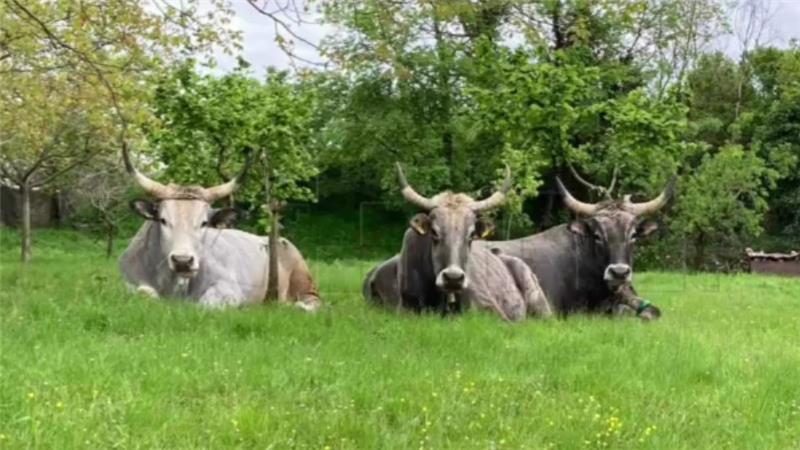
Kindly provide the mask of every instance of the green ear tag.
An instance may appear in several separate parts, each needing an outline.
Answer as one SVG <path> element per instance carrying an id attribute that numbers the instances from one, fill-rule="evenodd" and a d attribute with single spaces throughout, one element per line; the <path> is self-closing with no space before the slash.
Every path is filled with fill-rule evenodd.
<path id="1" fill-rule="evenodd" d="M 638 316 L 643 312 L 650 306 L 651 306 L 651 302 L 643 299 L 639 306 L 636 310 L 636 315 Z"/>

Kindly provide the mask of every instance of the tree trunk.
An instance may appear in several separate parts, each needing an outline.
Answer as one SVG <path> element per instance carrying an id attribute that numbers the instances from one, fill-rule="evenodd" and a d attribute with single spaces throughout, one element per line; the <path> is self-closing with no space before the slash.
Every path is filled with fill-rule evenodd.
<path id="1" fill-rule="evenodd" d="M 21 213 L 21 262 L 27 264 L 31 259 L 31 198 L 31 188 L 27 181 L 20 185 L 19 189 L 20 191 L 22 204 Z"/>
<path id="2" fill-rule="evenodd" d="M 541 222 L 540 231 L 547 229 L 551 227 L 553 222 L 553 212 L 555 200 L 555 195 L 549 191 L 545 191 L 546 195 L 546 200 L 545 209 L 542 218 Z"/>
<path id="3" fill-rule="evenodd" d="M 703 267 L 705 260 L 705 233 L 701 231 L 695 239 L 695 243 L 694 256 L 692 264 L 694 270 L 701 271 Z"/>
<path id="4" fill-rule="evenodd" d="M 106 254 L 106 259 L 110 259 L 112 255 L 114 247 L 114 235 L 113 231 L 108 231 L 107 233 Z"/>
<path id="5" fill-rule="evenodd" d="M 114 240 L 116 232 L 116 227 L 112 224 L 108 224 L 106 232 L 107 232 L 106 239 L 107 239 L 106 244 L 106 257 L 108 260 L 112 256 L 114 248 Z"/>
<path id="6" fill-rule="evenodd" d="M 551 29 L 554 41 L 553 43 L 555 51 L 567 47 L 566 41 L 562 27 L 561 20 L 561 9 L 562 5 L 559 0 L 552 5 L 552 10 L 550 11 Z"/>
<path id="7" fill-rule="evenodd" d="M 269 244 L 269 267 L 268 286 L 266 298 L 270 301 L 278 299 L 279 291 L 278 287 L 279 281 L 278 271 L 279 267 L 278 260 L 279 262 L 279 241 L 280 237 L 279 232 L 279 215 L 278 206 L 272 207 L 272 214 Z"/>

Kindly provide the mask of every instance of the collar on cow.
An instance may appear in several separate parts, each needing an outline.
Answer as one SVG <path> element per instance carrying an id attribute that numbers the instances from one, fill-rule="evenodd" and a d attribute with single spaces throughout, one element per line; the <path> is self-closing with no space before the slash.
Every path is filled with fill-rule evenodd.
<path id="1" fill-rule="evenodd" d="M 642 299 L 639 306 L 637 307 L 636 311 L 636 315 L 638 316 L 642 314 L 650 305 L 651 307 L 651 302 L 650 302 L 646 300 Z"/>

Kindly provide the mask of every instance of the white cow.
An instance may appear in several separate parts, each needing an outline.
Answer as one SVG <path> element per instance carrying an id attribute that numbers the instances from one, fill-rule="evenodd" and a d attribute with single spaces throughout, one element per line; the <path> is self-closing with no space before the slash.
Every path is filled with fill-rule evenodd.
<path id="1" fill-rule="evenodd" d="M 145 176 L 133 167 L 126 147 L 122 147 L 126 168 L 144 190 L 158 201 L 135 200 L 130 206 L 146 220 L 119 260 L 119 267 L 126 281 L 133 289 L 157 297 L 173 296 L 195 299 L 202 305 L 212 307 L 233 306 L 264 302 L 269 282 L 269 239 L 238 230 L 225 228 L 235 217 L 236 211 L 230 208 L 212 210 L 211 205 L 215 200 L 228 196 L 236 189 L 238 177 L 224 184 L 209 188 L 197 186 L 164 185 Z M 321 303 L 315 284 L 305 261 L 295 246 L 286 239 L 282 239 L 278 251 L 278 297 L 281 301 L 294 302 L 305 310 L 316 310 Z"/>

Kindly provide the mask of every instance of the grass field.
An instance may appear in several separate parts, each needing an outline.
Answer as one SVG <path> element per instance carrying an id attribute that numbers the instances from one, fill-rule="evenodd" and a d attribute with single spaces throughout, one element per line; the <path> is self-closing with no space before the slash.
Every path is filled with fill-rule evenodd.
<path id="1" fill-rule="evenodd" d="M 22 269 L 17 262 L 16 234 L 0 231 L 0 325 L 2 333 L 0 388 L 0 448 L 455 448 L 529 448 L 800 449 L 800 281 L 753 276 L 687 275 L 672 273 L 643 273 L 636 278 L 639 292 L 662 308 L 665 317 L 657 323 L 584 317 L 508 325 L 491 316 L 474 312 L 455 319 L 390 314 L 366 306 L 360 297 L 360 282 L 369 263 L 355 260 L 312 262 L 328 306 L 313 317 L 289 307 L 269 306 L 227 311 L 205 311 L 182 301 L 154 301 L 125 293 L 114 261 L 102 258 L 102 245 L 74 232 L 38 231 L 34 263 Z"/>

